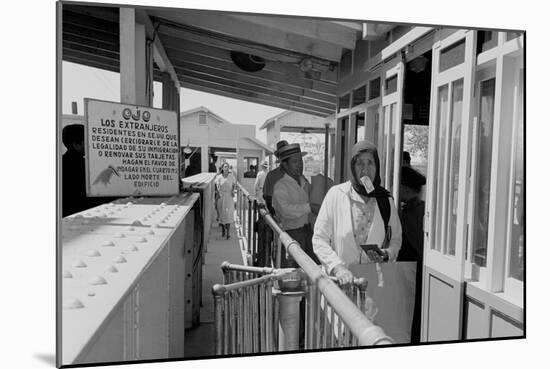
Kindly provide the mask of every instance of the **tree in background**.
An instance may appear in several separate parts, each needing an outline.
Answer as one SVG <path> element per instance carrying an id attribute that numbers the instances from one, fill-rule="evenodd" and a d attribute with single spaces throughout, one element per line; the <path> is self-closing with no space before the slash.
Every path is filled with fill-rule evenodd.
<path id="1" fill-rule="evenodd" d="M 414 125 L 405 125 L 404 136 L 404 142 L 403 146 L 405 151 L 409 151 L 412 160 L 411 161 L 414 168 L 420 170 L 425 175 L 426 175 L 428 152 L 428 138 L 429 140 L 428 126 Z"/>

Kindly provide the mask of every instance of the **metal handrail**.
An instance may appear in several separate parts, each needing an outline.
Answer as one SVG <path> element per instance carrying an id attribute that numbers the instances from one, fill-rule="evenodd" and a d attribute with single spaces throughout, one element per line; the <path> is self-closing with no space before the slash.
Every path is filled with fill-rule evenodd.
<path id="1" fill-rule="evenodd" d="M 365 315 L 331 279 L 331 278 L 324 273 L 302 249 L 299 243 L 290 237 L 273 218 L 266 209 L 260 207 L 259 212 L 265 221 L 279 237 L 282 244 L 302 269 L 308 277 L 317 287 L 337 314 L 343 321 L 357 339 L 360 345 L 375 345 L 394 344 L 393 340 L 385 334 L 382 328 L 374 324 Z M 256 201 L 255 197 L 250 195 L 242 186 L 238 181 L 237 185 L 247 199 L 249 204 Z"/>

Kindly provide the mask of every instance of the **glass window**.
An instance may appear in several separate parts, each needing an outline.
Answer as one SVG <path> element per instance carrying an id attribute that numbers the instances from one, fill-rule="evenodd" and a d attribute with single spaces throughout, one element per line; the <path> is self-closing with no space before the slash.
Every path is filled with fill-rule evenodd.
<path id="1" fill-rule="evenodd" d="M 481 82 L 480 93 L 478 136 L 477 159 L 477 172 L 474 176 L 478 182 L 475 188 L 473 234 L 473 262 L 480 267 L 486 267 L 488 228 L 489 206 L 490 190 L 492 149 L 492 147 L 495 89 L 495 79 L 494 78 Z"/>
<path id="2" fill-rule="evenodd" d="M 340 118 L 339 121 L 341 125 L 341 131 L 337 133 L 341 136 L 339 138 L 341 150 L 341 156 L 339 161 L 341 177 L 340 179 L 340 183 L 347 180 L 347 173 L 348 169 L 346 164 L 349 150 L 348 146 L 346 142 L 349 129 L 349 119 L 347 115 L 346 117 Z"/>
<path id="3" fill-rule="evenodd" d="M 356 128 L 355 137 L 356 141 L 354 142 L 358 142 L 364 140 L 366 137 L 366 133 L 365 114 L 363 113 L 358 113 L 356 116 Z"/>
<path id="4" fill-rule="evenodd" d="M 460 64 L 464 62 L 465 58 L 465 40 L 463 39 L 456 43 L 447 47 L 441 51 L 440 56 L 440 61 L 439 72 L 442 72 Z"/>
<path id="5" fill-rule="evenodd" d="M 370 81 L 369 82 L 369 100 L 376 99 L 374 98 L 380 97 L 380 81 L 381 81 L 380 77 L 377 78 Z"/>
<path id="6" fill-rule="evenodd" d="M 518 110 L 517 117 L 519 121 L 517 132 L 516 140 L 514 144 L 514 156 L 513 191 L 511 208 L 512 214 L 512 222 L 509 226 L 511 227 L 511 241 L 509 261 L 509 277 L 522 281 L 524 280 L 524 250 L 525 246 L 524 239 L 525 215 L 525 207 L 524 202 L 525 198 L 524 173 L 524 145 L 523 98 L 523 70 L 520 70 L 518 101 Z"/>
<path id="7" fill-rule="evenodd" d="M 385 186 L 388 191 L 393 192 L 393 167 L 395 151 L 395 140 L 397 127 L 396 116 L 396 112 L 397 104 L 393 102 L 389 107 L 389 112 L 387 128 L 384 133 L 385 137 L 386 158 L 385 159 L 385 181 L 384 179 Z M 385 106 L 386 114 L 388 106 Z"/>
<path id="8" fill-rule="evenodd" d="M 497 46 L 498 40 L 498 32 L 494 31 L 477 31 L 477 54 L 484 52 Z"/>
<path id="9" fill-rule="evenodd" d="M 366 119 L 369 129 L 365 131 L 365 138 L 371 141 L 379 148 L 380 148 L 379 137 L 380 128 L 379 127 L 379 118 L 380 114 L 378 105 L 374 105 L 367 108 L 367 114 Z M 372 134 L 372 137 L 368 136 Z M 372 131 L 371 129 L 372 126 Z"/>
<path id="10" fill-rule="evenodd" d="M 449 174 L 449 184 L 447 210 L 447 220 L 448 222 L 446 246 L 446 253 L 450 255 L 455 255 L 456 245 L 455 246 L 456 237 L 457 215 L 458 194 L 459 182 L 460 141 L 460 136 L 462 124 L 463 81 L 461 79 L 453 82 L 452 87 L 452 94 L 451 117 L 450 128 L 451 132 Z"/>
<path id="11" fill-rule="evenodd" d="M 397 75 L 393 75 L 385 80 L 385 90 L 384 95 L 388 95 L 397 91 Z"/>
<path id="12" fill-rule="evenodd" d="M 421 125 L 412 125 L 408 124 L 404 126 L 404 139 L 403 150 L 409 152 L 411 159 L 411 167 L 426 176 L 427 174 L 428 149 L 429 131 L 429 127 Z"/>
<path id="13" fill-rule="evenodd" d="M 511 40 L 519 37 L 524 32 L 516 32 L 510 31 L 512 32 L 506 32 L 506 41 L 510 41 Z"/>
<path id="14" fill-rule="evenodd" d="M 435 155 L 433 156 L 435 172 L 433 180 L 433 187 L 434 191 L 433 195 L 432 228 L 435 237 L 431 237 L 432 241 L 431 249 L 441 250 L 441 246 L 442 242 L 441 237 L 442 206 L 442 198 L 444 200 L 443 181 L 439 180 L 443 178 L 445 147 L 446 127 L 447 123 L 448 101 L 448 85 L 439 86 L 437 100 L 437 118 L 435 127 L 436 133 L 434 147 L 434 151 Z"/>
<path id="15" fill-rule="evenodd" d="M 386 157 L 387 135 L 388 137 L 386 126 L 386 122 L 388 118 L 388 106 L 383 106 L 381 124 L 377 126 L 381 131 L 379 134 L 382 140 L 378 146 L 378 152 L 380 156 L 380 169 L 381 185 L 385 187 L 387 182 L 385 177 Z"/>
<path id="16" fill-rule="evenodd" d="M 366 102 L 366 85 L 364 85 L 353 91 L 353 101 L 352 106 L 355 106 L 363 103 Z"/>
<path id="17" fill-rule="evenodd" d="M 338 104 L 338 112 L 344 112 L 350 108 L 350 95 L 348 94 L 339 97 Z"/>
<path id="18" fill-rule="evenodd" d="M 199 113 L 199 124 L 207 124 L 206 118 L 206 114 L 204 113 Z"/>
<path id="19" fill-rule="evenodd" d="M 244 178 L 256 178 L 256 177 L 258 170 L 258 162 L 259 158 L 257 157 L 244 157 L 243 162 L 243 173 Z"/>

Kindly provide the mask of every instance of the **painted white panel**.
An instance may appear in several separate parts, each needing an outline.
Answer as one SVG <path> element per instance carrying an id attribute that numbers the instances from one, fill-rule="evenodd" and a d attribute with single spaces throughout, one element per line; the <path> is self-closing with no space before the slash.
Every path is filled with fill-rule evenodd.
<path id="1" fill-rule="evenodd" d="M 168 288 L 169 264 L 169 248 L 165 247 L 161 251 L 140 280 L 140 290 L 138 306 L 139 315 L 137 320 L 138 330 L 138 340 L 137 344 L 138 350 L 136 354 L 136 359 L 159 359 L 168 357 L 168 336 L 169 292 Z"/>
<path id="2" fill-rule="evenodd" d="M 124 343 L 123 336 L 123 310 L 121 309 L 110 321 L 107 325 L 102 334 L 91 346 L 89 352 L 82 358 L 74 362 L 80 364 L 119 361 L 124 360 L 123 353 L 124 349 L 123 348 Z"/>
<path id="3" fill-rule="evenodd" d="M 457 316 L 459 309 L 456 299 L 457 290 L 452 285 L 432 275 L 429 278 L 428 291 L 429 295 L 428 318 L 428 342 L 454 340 L 458 339 L 458 329 L 455 317 Z"/>
<path id="4" fill-rule="evenodd" d="M 466 335 L 466 339 L 488 338 L 488 329 L 487 314 L 485 313 L 484 306 L 478 302 L 468 299 L 466 303 L 465 325 Z"/>
<path id="5" fill-rule="evenodd" d="M 507 337 L 522 336 L 523 332 L 519 323 L 515 322 L 510 319 L 505 318 L 499 314 L 492 313 L 491 316 L 491 327 L 492 325 L 491 333 L 491 338 L 503 337 Z"/>

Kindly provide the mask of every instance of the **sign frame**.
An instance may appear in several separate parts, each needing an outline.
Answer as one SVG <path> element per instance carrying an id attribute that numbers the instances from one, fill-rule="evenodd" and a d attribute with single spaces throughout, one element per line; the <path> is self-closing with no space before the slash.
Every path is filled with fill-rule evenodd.
<path id="1" fill-rule="evenodd" d="M 85 166 L 86 188 L 86 197 L 122 197 L 137 196 L 160 197 L 165 197 L 179 194 L 180 182 L 180 174 L 179 170 L 181 162 L 180 153 L 181 147 L 177 111 L 165 109 L 160 109 L 152 107 L 134 104 L 129 104 L 105 100 L 89 98 L 84 98 L 84 106 L 85 146 Z M 89 106 L 89 102 L 94 102 L 114 104 L 120 107 L 121 113 L 125 108 L 146 110 L 152 113 L 155 111 L 165 114 L 174 114 L 174 118 L 176 141 L 177 148 L 176 153 L 176 170 L 174 182 L 176 188 L 172 191 L 163 191 L 150 193 L 146 190 L 142 191 L 138 190 L 116 191 L 106 194 L 92 192 L 91 178 L 90 174 L 90 125 L 89 121 L 90 117 Z M 170 126 L 170 122 L 165 125 Z"/>

